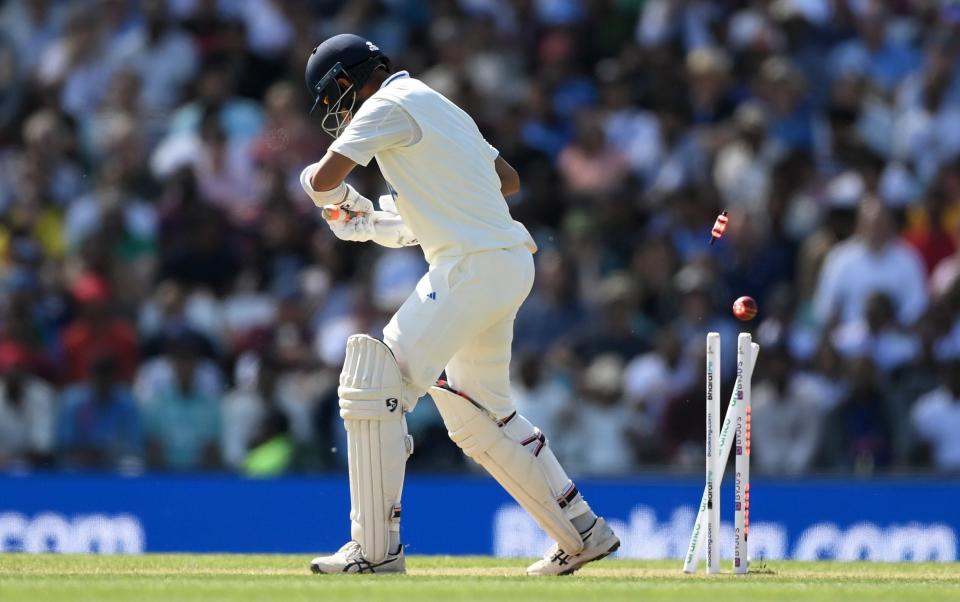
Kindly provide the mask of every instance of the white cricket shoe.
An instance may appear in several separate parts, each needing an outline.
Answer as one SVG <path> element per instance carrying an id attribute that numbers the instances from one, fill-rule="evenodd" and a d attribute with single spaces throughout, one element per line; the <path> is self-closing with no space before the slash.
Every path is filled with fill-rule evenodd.
<path id="1" fill-rule="evenodd" d="M 527 568 L 527 575 L 546 575 L 553 576 L 570 575 L 591 561 L 599 560 L 616 551 L 620 545 L 620 540 L 602 518 L 597 518 L 594 524 L 583 534 L 584 548 L 579 554 L 568 554 L 555 543 L 543 558 L 534 563 Z"/>
<path id="2" fill-rule="evenodd" d="M 372 563 L 364 557 L 360 544 L 355 541 L 349 541 L 334 554 L 327 556 L 322 556 L 312 559 L 310 567 L 312 572 L 316 574 L 363 573 L 405 573 L 405 559 L 402 544 L 397 554 L 388 554 L 382 562 Z"/>

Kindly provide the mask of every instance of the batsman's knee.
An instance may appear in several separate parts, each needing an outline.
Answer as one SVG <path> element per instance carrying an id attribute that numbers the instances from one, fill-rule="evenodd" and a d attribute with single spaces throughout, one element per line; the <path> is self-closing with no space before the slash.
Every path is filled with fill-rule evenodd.
<path id="1" fill-rule="evenodd" d="M 364 334 L 356 334 L 348 338 L 344 364 L 340 376 L 338 391 L 340 402 L 340 414 L 343 419 L 387 420 L 413 410 L 419 396 L 404 375 L 394 353 L 384 342 Z"/>
<path id="2" fill-rule="evenodd" d="M 412 409 L 404 400 L 405 382 L 391 350 L 381 341 L 367 335 L 360 334 L 349 337 L 338 389 L 340 416 L 345 421 L 379 421 L 400 422 L 407 456 L 413 453 L 413 439 L 408 433 L 404 413 Z"/>

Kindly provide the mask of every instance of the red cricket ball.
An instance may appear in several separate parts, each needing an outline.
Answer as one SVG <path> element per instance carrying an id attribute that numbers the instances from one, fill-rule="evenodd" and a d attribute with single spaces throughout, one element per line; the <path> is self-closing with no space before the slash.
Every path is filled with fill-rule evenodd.
<path id="1" fill-rule="evenodd" d="M 733 303 L 732 310 L 733 313 L 736 318 L 742 321 L 747 321 L 752 319 L 758 314 L 758 306 L 756 301 L 750 296 L 741 296 Z"/>

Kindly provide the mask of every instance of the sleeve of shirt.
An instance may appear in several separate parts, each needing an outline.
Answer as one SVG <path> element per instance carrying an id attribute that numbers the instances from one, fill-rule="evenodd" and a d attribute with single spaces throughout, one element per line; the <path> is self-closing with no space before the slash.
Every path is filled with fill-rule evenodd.
<path id="1" fill-rule="evenodd" d="M 377 153 L 394 148 L 410 146 L 419 140 L 421 135 L 420 128 L 410 115 L 399 105 L 392 101 L 380 98 L 370 98 L 364 104 L 341 134 L 330 146 L 330 150 L 346 157 L 360 165 L 366 166 Z"/>

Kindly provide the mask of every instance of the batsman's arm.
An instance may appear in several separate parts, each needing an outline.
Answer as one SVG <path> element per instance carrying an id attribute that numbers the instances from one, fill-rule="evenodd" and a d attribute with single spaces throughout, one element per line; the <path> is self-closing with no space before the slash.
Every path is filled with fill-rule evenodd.
<path id="1" fill-rule="evenodd" d="M 342 185 L 349 174 L 357 165 L 354 161 L 329 149 L 318 163 L 314 164 L 314 169 L 310 175 L 309 182 L 313 191 L 331 191 Z"/>
<path id="2" fill-rule="evenodd" d="M 499 154 L 495 160 L 494 166 L 501 183 L 501 194 L 505 197 L 520 191 L 520 180 L 519 175 L 515 169 Z"/>
<path id="3" fill-rule="evenodd" d="M 357 163 L 329 150 L 320 162 L 308 166 L 301 171 L 300 180 L 303 189 L 318 208 L 336 207 L 355 214 L 359 213 L 368 214 L 374 210 L 372 202 L 361 195 L 350 185 L 342 181 Z"/>

